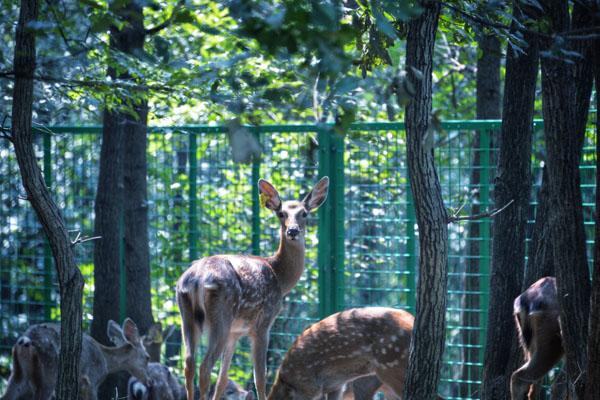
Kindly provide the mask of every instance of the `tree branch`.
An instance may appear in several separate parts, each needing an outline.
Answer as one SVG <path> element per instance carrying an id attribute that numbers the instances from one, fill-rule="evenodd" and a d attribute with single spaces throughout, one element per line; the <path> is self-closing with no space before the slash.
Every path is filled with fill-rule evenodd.
<path id="1" fill-rule="evenodd" d="M 568 31 L 559 32 L 555 34 L 548 34 L 534 30 L 529 29 L 522 26 L 515 26 L 514 29 L 523 33 L 527 33 L 546 39 L 553 39 L 558 36 L 562 37 L 569 40 L 590 40 L 600 38 L 600 28 L 598 27 Z M 470 13 L 444 1 L 438 1 L 442 6 L 447 8 L 480 25 L 503 30 L 509 31 L 511 30 L 511 26 L 489 20 Z M 582 32 L 587 32 L 595 29 L 596 33 L 579 34 Z"/>
<path id="2" fill-rule="evenodd" d="M 174 8 L 171 14 L 165 21 L 158 25 L 152 28 L 147 29 L 143 32 L 147 35 L 152 35 L 157 33 L 171 25 L 177 12 L 180 10 L 185 2 L 184 1 L 180 1 Z"/>
<path id="3" fill-rule="evenodd" d="M 464 208 L 465 204 L 462 205 L 453 215 L 449 216 L 447 222 L 450 223 L 468 220 L 477 220 L 485 218 L 490 218 L 496 216 L 510 206 L 514 201 L 514 199 L 498 209 L 490 210 L 490 211 L 478 214 L 467 216 L 459 216 L 460 211 Z"/>

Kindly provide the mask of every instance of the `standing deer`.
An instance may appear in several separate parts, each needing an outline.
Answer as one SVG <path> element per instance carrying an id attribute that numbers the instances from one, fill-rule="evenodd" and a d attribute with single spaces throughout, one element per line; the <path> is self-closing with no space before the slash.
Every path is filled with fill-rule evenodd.
<path id="1" fill-rule="evenodd" d="M 348 382 L 363 376 L 374 375 L 390 389 L 389 399 L 400 399 L 403 388 L 414 319 L 412 315 L 406 311 L 380 307 L 367 307 L 347 310 L 330 316 L 306 329 L 296 340 L 287 353 L 278 371 L 276 380 L 268 397 L 269 400 L 313 400 L 325 395 L 328 400 L 341 400 L 344 385 Z M 371 395 L 372 396 L 380 385 L 377 385 Z"/>
<path id="2" fill-rule="evenodd" d="M 206 330 L 208 334 L 208 345 L 206 353 L 199 369 L 200 400 L 206 399 L 209 391 L 210 375 L 216 361 L 222 356 L 221 366 L 213 399 L 219 399 L 227 383 L 227 374 L 237 341 L 243 334 L 251 338 L 255 385 L 259 400 L 266 400 L 265 379 L 269 330 L 281 307 L 283 297 L 288 294 L 299 280 L 304 270 L 305 244 L 305 232 L 308 213 L 320 206 L 327 198 L 329 179 L 324 176 L 303 200 L 282 202 L 277 191 L 269 182 L 262 180 L 258 182 L 261 199 L 267 208 L 275 212 L 280 222 L 280 239 L 278 251 L 272 256 L 267 258 L 245 255 L 219 255 L 207 257 L 194 262 L 177 282 L 176 292 L 182 320 L 182 328 L 186 350 L 185 363 L 185 373 L 187 400 L 194 400 L 195 353 L 200 335 Z"/>
<path id="3" fill-rule="evenodd" d="M 13 347 L 13 367 L 6 391 L 1 400 L 49 400 L 52 396 L 56 385 L 58 360 L 60 349 L 60 324 L 40 324 L 29 327 Z M 130 319 L 125 319 L 122 329 L 113 321 L 109 321 L 107 332 L 111 339 L 120 343 L 119 347 L 111 347 L 103 346 L 88 335 L 84 334 L 82 340 L 82 349 L 80 367 L 80 389 L 82 400 L 97 400 L 97 389 L 109 373 L 125 370 L 145 382 L 150 383 L 146 372 L 149 356 L 144 348 L 135 323 Z"/>
<path id="4" fill-rule="evenodd" d="M 555 277 L 544 277 L 533 284 L 514 300 L 514 314 L 519 340 L 527 362 L 512 374 L 510 387 L 512 400 L 535 399 L 536 383 L 558 363 L 564 354 L 559 316 L 560 312 L 557 295 L 556 281 Z"/>

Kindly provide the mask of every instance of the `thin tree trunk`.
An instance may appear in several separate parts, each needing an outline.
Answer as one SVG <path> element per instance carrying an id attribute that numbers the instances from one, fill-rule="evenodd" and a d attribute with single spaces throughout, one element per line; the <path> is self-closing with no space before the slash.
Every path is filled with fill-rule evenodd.
<path id="1" fill-rule="evenodd" d="M 600 210 L 600 175 L 596 172 L 596 209 L 595 228 L 594 267 L 591 293 L 588 341 L 587 346 L 587 372 L 585 400 L 600 400 L 600 217 L 599 219 Z M 597 108 L 600 103 L 600 42 L 598 39 L 595 44 L 595 62 L 596 102 Z M 596 114 L 596 171 L 600 170 L 600 114 L 597 109 Z"/>
<path id="2" fill-rule="evenodd" d="M 493 256 L 491 269 L 489 310 L 485 352 L 482 388 L 482 399 L 509 399 L 509 378 L 512 361 L 510 356 L 517 353 L 516 335 L 513 319 L 513 301 L 521 290 L 525 253 L 525 234 L 531 184 L 531 172 L 530 168 L 533 114 L 538 62 L 538 44 L 533 36 L 526 34 L 524 39 L 528 45 L 523 54 L 518 54 L 509 46 L 507 56 L 503 111 L 497 174 L 495 180 L 494 199 L 496 207 L 500 207 L 514 199 L 513 204 L 502 213 L 496 216 L 493 223 Z M 512 9 L 516 20 L 523 21 L 526 17 L 521 13 L 520 5 L 517 1 Z"/>
<path id="3" fill-rule="evenodd" d="M 556 58 L 544 57 L 542 61 L 542 94 L 547 150 L 547 160 L 550 203 L 549 214 L 550 234 L 553 244 L 554 265 L 557 281 L 558 300 L 561 307 L 561 325 L 567 358 L 566 368 L 570 391 L 578 398 L 583 398 L 583 392 L 585 388 L 586 340 L 589 312 L 590 284 L 586 253 L 579 171 L 578 167 L 581 154 L 581 130 L 585 128 L 589 103 L 589 91 L 585 100 L 586 85 L 591 77 L 585 76 L 585 70 L 576 68 L 564 61 Z M 545 4 L 552 32 L 561 32 L 569 29 L 568 1 L 556 0 Z M 548 49 L 554 43 L 544 43 Z"/>
<path id="4" fill-rule="evenodd" d="M 477 61 L 477 74 L 476 78 L 477 88 L 477 119 L 497 119 L 501 118 L 500 77 L 501 55 L 501 44 L 499 38 L 494 35 L 486 35 L 479 39 L 479 46 L 481 54 Z M 464 299 L 463 324 L 467 327 L 480 327 L 480 301 L 479 294 L 468 294 L 472 293 L 478 293 L 480 289 L 480 261 L 477 257 L 480 253 L 480 220 L 468 224 L 468 257 L 466 267 L 465 288 L 466 294 Z M 476 364 L 479 360 L 479 331 L 475 329 L 468 329 L 463 331 L 463 343 L 467 345 L 463 351 L 463 363 L 461 380 L 465 382 L 470 381 L 476 381 L 481 379 L 480 368 Z M 481 149 L 480 132 L 476 130 L 472 146 L 474 150 L 473 167 L 470 182 L 471 187 L 474 188 L 480 185 L 481 152 L 488 149 Z M 471 199 L 472 205 L 471 214 L 477 214 L 481 213 L 479 190 L 475 190 Z M 463 382 L 460 386 L 460 397 L 473 397 L 472 384 Z"/>
<path id="5" fill-rule="evenodd" d="M 12 122 L 12 135 L 15 151 L 25 190 L 29 199 L 48 238 L 54 259 L 59 283 L 61 302 L 61 332 L 57 387 L 55 393 L 58 400 L 79 399 L 79 369 L 82 334 L 81 330 L 83 277 L 76 264 L 67 229 L 59 209 L 50 194 L 36 160 L 33 144 L 32 131 L 33 77 L 36 62 L 35 33 L 26 27 L 38 18 L 38 4 L 36 0 L 22 0 L 16 34 L 14 64 L 15 78 L 13 93 Z"/>
<path id="6" fill-rule="evenodd" d="M 432 89 L 432 57 L 440 10 L 440 4 L 436 2 L 426 2 L 421 4 L 424 10 L 420 16 L 410 21 L 408 30 L 406 60 L 407 69 L 414 68 L 422 72 L 423 80 L 416 83 L 416 94 L 407 106 L 405 118 L 407 137 L 407 158 L 419 232 L 420 250 L 419 276 L 417 288 L 416 316 L 410 349 L 409 362 L 403 398 L 407 400 L 420 399 L 431 399 L 435 397 L 439 379 L 443 350 L 444 352 L 447 278 L 447 241 L 448 237 L 447 216 L 442 197 L 441 188 L 435 167 L 433 150 L 424 143 L 430 124 Z"/>

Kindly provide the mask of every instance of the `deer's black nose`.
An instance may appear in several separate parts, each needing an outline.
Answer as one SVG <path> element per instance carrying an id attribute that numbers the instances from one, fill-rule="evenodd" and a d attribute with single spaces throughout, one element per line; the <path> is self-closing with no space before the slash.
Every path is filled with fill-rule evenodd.
<path id="1" fill-rule="evenodd" d="M 298 227 L 289 227 L 286 232 L 289 237 L 294 238 L 300 233 L 300 231 Z"/>

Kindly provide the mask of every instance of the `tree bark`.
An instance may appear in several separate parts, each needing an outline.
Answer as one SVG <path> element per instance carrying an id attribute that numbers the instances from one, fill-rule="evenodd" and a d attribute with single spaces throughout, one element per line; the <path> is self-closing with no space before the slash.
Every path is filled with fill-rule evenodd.
<path id="1" fill-rule="evenodd" d="M 596 198 L 595 231 L 594 260 L 590 302 L 591 307 L 589 318 L 589 325 L 587 349 L 587 371 L 585 397 L 586 400 L 600 400 L 600 217 L 600 189 L 600 176 L 598 172 L 600 168 L 600 113 L 596 109 Z M 593 46 L 594 58 L 594 70 L 596 90 L 596 108 L 600 103 L 600 40 L 596 40 Z"/>
<path id="2" fill-rule="evenodd" d="M 102 236 L 95 242 L 94 251 L 94 281 L 95 285 L 93 307 L 93 319 L 91 325 L 91 335 L 102 344 L 109 345 L 110 341 L 106 334 L 108 320 L 120 321 L 120 309 L 119 304 L 120 282 L 119 275 L 121 242 L 123 237 L 122 228 L 123 223 L 122 218 L 123 184 L 122 180 L 123 158 L 122 138 L 123 132 L 123 125 L 117 113 L 105 110 L 103 114 L 103 125 L 98 184 L 95 203 L 95 236 Z"/>
<path id="3" fill-rule="evenodd" d="M 441 188 L 435 167 L 433 150 L 423 143 L 430 126 L 432 90 L 432 57 L 440 10 L 440 4 L 436 2 L 422 2 L 423 14 L 409 22 L 407 42 L 406 63 L 408 69 L 414 68 L 422 72 L 423 80 L 416 83 L 416 92 L 406 109 L 405 119 L 407 136 L 407 157 L 411 187 L 414 196 L 417 222 L 419 230 L 420 253 L 419 274 L 417 289 L 416 316 L 410 349 L 409 362 L 403 398 L 407 400 L 418 399 L 431 399 L 435 397 L 438 384 L 445 337 L 445 321 L 447 278 L 447 216 L 442 197 Z"/>
<path id="4" fill-rule="evenodd" d="M 545 128 L 550 206 L 549 211 L 550 234 L 553 244 L 554 267 L 557 280 L 558 301 L 561 307 L 561 325 L 566 353 L 566 369 L 569 386 L 574 398 L 583 398 L 585 386 L 586 344 L 589 310 L 590 283 L 586 252 L 579 170 L 579 162 L 581 154 L 582 134 L 586 124 L 590 93 L 586 87 L 591 87 L 591 71 L 587 73 L 585 68 L 579 68 L 555 57 L 543 57 L 542 62 L 542 97 Z M 555 0 L 545 3 L 547 17 L 552 31 L 557 33 L 568 30 L 570 26 L 567 0 Z M 574 22 L 579 21 L 578 28 L 583 26 L 581 11 L 574 10 Z M 554 44 L 546 40 L 544 47 L 548 49 Z M 584 57 L 586 52 L 580 52 Z"/>
<path id="5" fill-rule="evenodd" d="M 530 167 L 533 114 L 538 61 L 538 47 L 535 37 L 526 33 L 524 39 L 528 45 L 523 54 L 518 54 L 509 46 L 507 54 L 503 112 L 497 173 L 495 180 L 494 199 L 496 207 L 500 207 L 514 199 L 513 204 L 494 218 L 492 229 L 493 242 L 488 323 L 484 361 L 482 388 L 482 399 L 509 399 L 509 379 L 512 361 L 511 354 L 517 353 L 516 335 L 512 316 L 514 299 L 521 292 L 522 276 L 524 268 L 525 248 L 525 233 L 531 186 L 531 172 Z M 513 15 L 519 21 L 524 21 L 527 17 L 522 13 L 519 2 L 514 2 Z M 517 25 L 513 21 L 513 29 Z"/>
<path id="6" fill-rule="evenodd" d="M 61 348 L 59 357 L 58 378 L 55 394 L 58 400 L 79 399 L 79 369 L 82 334 L 81 330 L 83 277 L 76 264 L 72 247 L 64 221 L 59 208 L 53 200 L 45 183 L 34 152 L 32 133 L 33 79 L 36 61 L 35 33 L 26 26 L 38 18 L 38 4 L 36 0 L 22 0 L 16 34 L 14 63 L 15 79 L 13 91 L 12 124 L 12 137 L 18 163 L 27 197 L 31 203 L 48 238 L 54 259 L 59 283 L 61 302 Z"/>
<path id="7" fill-rule="evenodd" d="M 545 276 L 554 276 L 553 243 L 550 237 L 550 230 L 548 217 L 549 209 L 549 194 L 547 170 L 545 165 L 542 174 L 542 181 L 538 196 L 537 203 L 538 203 L 536 212 L 531 244 L 529 248 L 528 260 L 521 290 L 524 291 L 536 281 Z"/>
<path id="8" fill-rule="evenodd" d="M 153 323 L 151 303 L 151 286 L 149 257 L 146 149 L 147 145 L 147 120 L 148 108 L 145 96 L 138 93 L 137 99 L 129 98 L 135 116 L 120 110 L 105 111 L 103 125 L 103 150 L 106 143 L 107 151 L 102 153 L 100 173 L 97 200 L 101 199 L 103 204 L 96 204 L 96 208 L 107 207 L 97 218 L 96 226 L 111 233 L 112 239 L 97 248 L 99 264 L 95 264 L 95 278 L 106 291 L 102 293 L 95 292 L 94 303 L 99 302 L 98 308 L 94 308 L 94 320 L 100 319 L 92 332 L 95 338 L 105 338 L 106 323 L 109 318 L 119 317 L 121 311 L 134 320 L 142 333 L 146 332 Z M 123 28 L 111 27 L 110 46 L 113 50 L 137 57 L 142 54 L 146 34 L 143 23 L 143 5 L 135 0 L 113 5 L 113 11 L 125 24 Z M 119 286 L 118 282 L 121 251 L 123 252 L 126 288 L 125 311 L 113 306 L 119 303 Z M 121 387 L 126 383 L 123 379 L 118 382 L 111 378 L 101 387 L 100 396 L 108 398 L 114 391 L 115 384 Z M 108 75 L 114 79 L 136 79 L 127 71 L 119 73 L 109 66 Z M 102 309 L 105 302 L 111 302 L 111 309 Z"/>
<path id="9" fill-rule="evenodd" d="M 500 81 L 501 53 L 501 43 L 497 36 L 490 34 L 480 38 L 478 44 L 482 54 L 477 61 L 476 88 L 477 86 L 476 113 L 477 119 L 499 119 L 501 115 Z M 467 258 L 465 284 L 465 292 L 463 318 L 463 324 L 467 327 L 480 327 L 480 297 L 478 293 L 480 289 L 480 259 L 476 258 L 480 253 L 480 221 L 470 222 L 468 229 L 468 253 L 471 257 Z M 480 368 L 476 364 L 479 360 L 479 331 L 475 329 L 468 329 L 463 331 L 463 343 L 469 346 L 464 347 L 463 354 L 462 381 L 466 382 L 480 380 Z M 476 188 L 480 183 L 481 152 L 488 149 L 481 149 L 480 132 L 476 130 L 472 146 L 474 150 L 473 167 L 470 182 L 471 187 Z M 481 212 L 479 191 L 475 190 L 471 199 L 472 204 L 471 214 L 475 215 Z M 463 382 L 460 386 L 460 397 L 469 397 L 473 395 L 472 384 Z"/>

